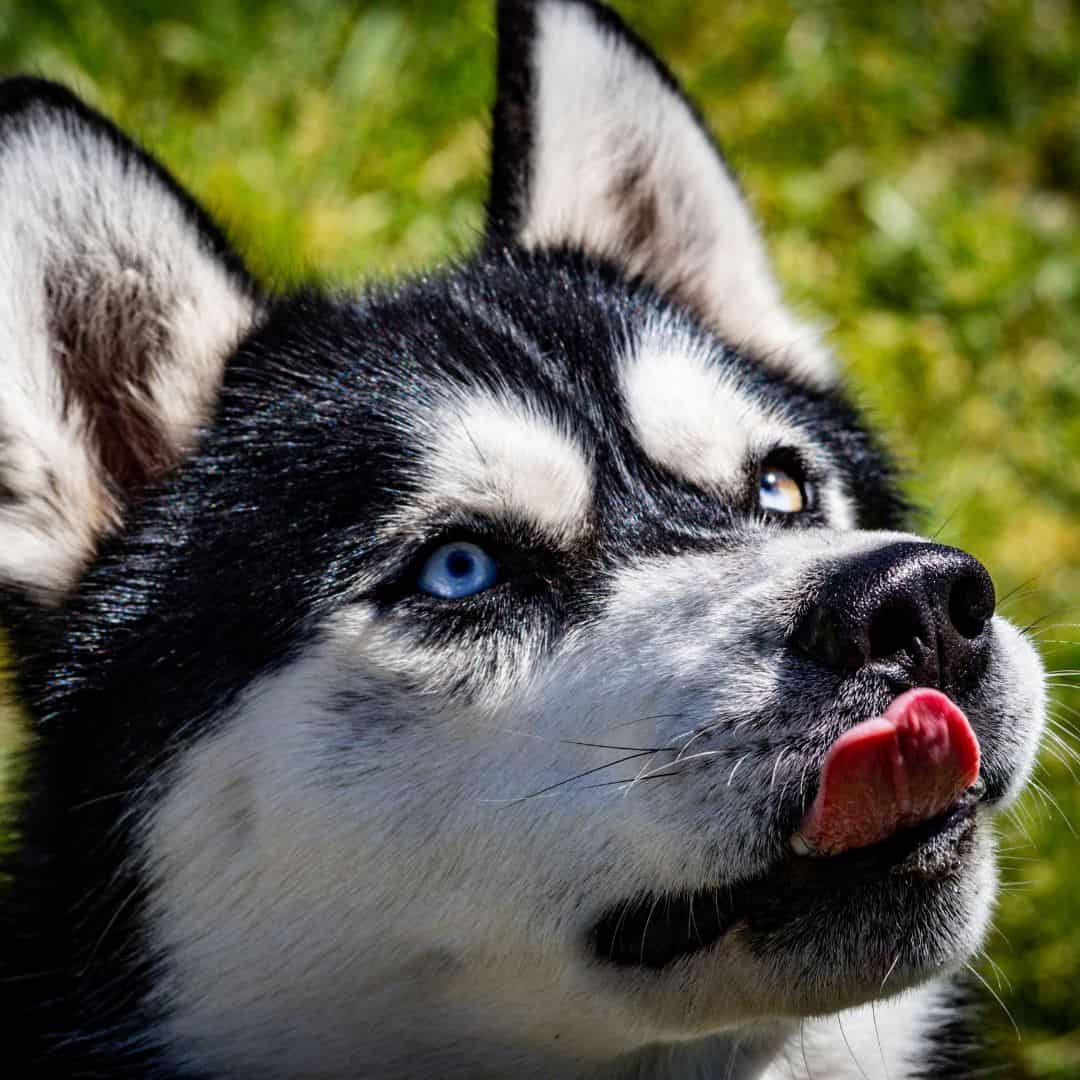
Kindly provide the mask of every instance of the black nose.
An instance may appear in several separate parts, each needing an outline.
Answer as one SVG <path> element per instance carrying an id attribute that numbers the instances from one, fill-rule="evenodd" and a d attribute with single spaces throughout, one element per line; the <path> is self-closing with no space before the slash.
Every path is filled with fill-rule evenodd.
<path id="1" fill-rule="evenodd" d="M 789 645 L 832 669 L 853 671 L 873 664 L 913 685 L 952 689 L 967 685 L 984 670 L 989 649 L 988 627 L 996 601 L 991 577 L 981 563 L 960 550 L 927 543 L 897 543 L 841 563 L 825 579 L 789 637 Z"/>

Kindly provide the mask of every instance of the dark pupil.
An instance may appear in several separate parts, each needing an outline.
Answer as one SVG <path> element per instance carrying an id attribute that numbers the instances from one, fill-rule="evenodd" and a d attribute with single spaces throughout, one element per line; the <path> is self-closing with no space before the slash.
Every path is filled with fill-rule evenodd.
<path id="1" fill-rule="evenodd" d="M 780 484 L 776 473 L 771 472 L 763 475 L 761 485 L 763 490 L 771 492 L 776 490 Z"/>
<path id="2" fill-rule="evenodd" d="M 456 578 L 461 578 L 469 576 L 473 570 L 474 562 L 472 555 L 463 551 L 456 551 L 449 555 L 447 561 L 447 569 L 450 575 Z"/>

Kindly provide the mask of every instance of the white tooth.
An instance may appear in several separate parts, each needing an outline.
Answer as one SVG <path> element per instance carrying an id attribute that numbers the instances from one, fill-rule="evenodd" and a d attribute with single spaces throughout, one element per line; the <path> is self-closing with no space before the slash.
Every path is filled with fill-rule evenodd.
<path id="1" fill-rule="evenodd" d="M 796 831 L 789 839 L 789 846 L 795 854 L 803 857 L 811 855 L 813 850 L 803 836 Z"/>

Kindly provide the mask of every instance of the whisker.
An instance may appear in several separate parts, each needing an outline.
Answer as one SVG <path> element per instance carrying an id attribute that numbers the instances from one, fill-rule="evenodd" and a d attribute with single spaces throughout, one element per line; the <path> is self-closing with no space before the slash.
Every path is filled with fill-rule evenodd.
<path id="1" fill-rule="evenodd" d="M 687 757 L 677 757 L 666 765 L 662 766 L 658 766 L 658 768 L 667 768 L 679 765 L 684 765 L 695 760 L 719 757 L 726 757 L 730 752 L 725 749 L 720 750 L 702 751 Z M 652 774 L 648 770 L 642 774 L 643 780 Z"/>
<path id="2" fill-rule="evenodd" d="M 727 786 L 731 786 L 737 771 L 742 764 L 751 754 L 748 752 L 739 757 L 732 769 L 727 780 Z"/>
<path id="3" fill-rule="evenodd" d="M 651 919 L 659 902 L 660 898 L 658 894 L 654 899 L 645 923 L 642 934 L 640 951 L 639 956 L 639 962 L 644 966 L 644 956 L 646 939 Z"/>
<path id="4" fill-rule="evenodd" d="M 742 1045 L 742 1038 L 736 1037 L 733 1041 L 728 1059 L 728 1063 L 725 1069 L 723 1080 L 734 1080 L 734 1071 L 738 1063 L 738 1060 Z"/>
<path id="5" fill-rule="evenodd" d="M 105 802 L 122 799 L 131 796 L 137 796 L 142 792 L 143 788 L 133 788 L 96 797 L 74 805 L 69 808 L 69 812 L 79 811 Z"/>
<path id="6" fill-rule="evenodd" d="M 1012 985 L 1007 975 L 998 963 L 997 964 L 989 953 L 984 950 L 982 953 L 984 960 L 988 963 L 995 973 L 997 980 L 998 988 L 1011 992 L 1012 990 Z"/>
<path id="7" fill-rule="evenodd" d="M 1022 1042 L 1022 1036 L 1019 1027 L 1010 1011 L 1003 1000 L 984 977 L 980 974 L 976 968 L 968 962 L 964 960 L 963 965 L 984 987 L 990 994 L 1000 1007 L 1009 1021 L 1016 1035 L 1017 1041 Z"/>
<path id="8" fill-rule="evenodd" d="M 555 737 L 535 732 L 493 724 L 478 720 L 471 720 L 472 726 L 485 728 L 504 734 L 511 734 L 519 737 L 532 739 L 552 744 L 569 745 L 591 748 L 630 752 L 655 753 L 667 749 L 674 749 L 674 747 L 651 747 L 629 746 Z"/>
<path id="9" fill-rule="evenodd" d="M 1014 879 L 1004 882 L 999 886 L 999 890 L 1003 894 L 1009 893 L 1014 894 L 1019 894 L 1037 884 L 1036 880 L 1028 879 Z"/>
<path id="10" fill-rule="evenodd" d="M 933 540 L 937 540 L 944 532 L 963 508 L 971 501 L 965 500 L 954 507 L 945 517 L 939 527 L 930 534 L 928 539 Z"/>
<path id="11" fill-rule="evenodd" d="M 1037 851 L 1038 847 L 1033 838 L 1026 824 L 1021 817 L 1021 811 L 1019 803 L 1007 809 L 1006 813 L 1025 837 L 1029 845 Z"/>
<path id="12" fill-rule="evenodd" d="M 683 756 L 696 741 L 714 733 L 716 729 L 716 725 L 709 725 L 692 733 L 687 741 L 680 749 L 676 761 L 681 760 Z"/>
<path id="13" fill-rule="evenodd" d="M 1037 581 L 1038 574 L 1022 582 L 997 599 L 994 609 L 997 612 L 1001 611 L 1004 605 L 1011 599 L 1018 599 L 1022 596 L 1030 595 L 1038 590 L 1029 588 Z M 1031 590 L 1026 593 L 1022 590 Z"/>
<path id="14" fill-rule="evenodd" d="M 582 747 L 618 751 L 655 754 L 670 750 L 674 752 L 674 747 L 669 746 L 661 747 L 643 747 L 627 746 L 590 742 L 586 741 L 562 739 L 558 741 L 564 744 Z"/>
<path id="15" fill-rule="evenodd" d="M 1069 774 L 1074 783 L 1077 782 L 1077 776 L 1073 769 L 1074 762 L 1080 761 L 1080 757 L 1074 749 L 1066 744 L 1051 730 L 1044 731 L 1046 742 L 1042 748 L 1042 753 L 1047 754 L 1059 763 Z"/>
<path id="16" fill-rule="evenodd" d="M 589 790 L 613 786 L 632 785 L 636 783 L 651 780 L 676 777 L 682 774 L 678 772 L 672 772 L 668 773 L 654 773 L 643 777 L 639 776 L 623 778 L 618 780 L 599 782 L 599 783 L 583 785 L 577 790 Z"/>
<path id="17" fill-rule="evenodd" d="M 696 920 L 694 916 L 694 897 L 691 893 L 688 903 L 688 916 L 687 935 L 690 936 L 691 932 L 700 945 L 702 941 L 700 933 L 696 925 Z"/>
<path id="18" fill-rule="evenodd" d="M 682 717 L 682 713 L 667 713 L 663 714 L 654 714 L 640 717 L 633 720 L 621 722 L 610 726 L 607 730 L 617 730 L 624 727 L 633 726 L 638 724 L 652 722 L 668 720 L 678 720 Z"/>
<path id="19" fill-rule="evenodd" d="M 800 1018 L 800 1043 L 801 1051 L 804 1067 L 806 1072 L 807 1080 L 814 1080 L 812 1072 L 810 1068 L 806 1052 L 805 1041 L 805 1018 Z"/>
<path id="20" fill-rule="evenodd" d="M 799 786 L 799 797 L 800 803 L 803 802 L 804 798 L 806 775 L 810 766 L 810 761 L 807 761 L 804 765 L 800 773 Z"/>
<path id="21" fill-rule="evenodd" d="M 1053 795 L 1036 777 L 1032 776 L 1028 782 L 1030 788 L 1043 800 L 1044 804 L 1056 811 L 1074 839 L 1079 837 L 1070 819 Z"/>
<path id="22" fill-rule="evenodd" d="M 858 1071 L 864 1080 L 870 1080 L 870 1079 L 856 1056 L 847 1036 L 843 1026 L 841 1014 L 837 1013 L 836 1018 L 843 1041 Z"/>
<path id="23" fill-rule="evenodd" d="M 123 900 L 116 906 L 108 922 L 96 941 L 89 955 L 85 964 L 79 973 L 79 978 L 85 977 L 92 965 L 101 947 L 121 915 L 138 896 L 141 888 L 137 886 L 130 890 Z"/>
<path id="24" fill-rule="evenodd" d="M 653 756 L 651 751 L 632 753 L 607 763 L 596 766 L 554 783 L 523 796 L 507 799 L 485 799 L 480 801 L 501 803 L 511 805 L 523 802 L 547 794 L 576 781 L 626 762 L 645 756 Z"/>
<path id="25" fill-rule="evenodd" d="M 778 753 L 772 772 L 770 782 L 770 792 L 775 786 L 775 784 L 778 770 L 782 762 L 784 757 L 789 751 L 785 748 Z"/>
<path id="26" fill-rule="evenodd" d="M 1012 951 L 1012 946 L 1011 942 L 1007 936 L 996 923 L 991 922 L 988 927 L 990 931 L 1000 937 L 1010 951 Z"/>
<path id="27" fill-rule="evenodd" d="M 886 1080 L 891 1080 L 891 1078 L 886 1057 L 881 1039 L 875 1002 L 871 1000 L 871 1012 L 874 1031 L 877 1044 Z"/>

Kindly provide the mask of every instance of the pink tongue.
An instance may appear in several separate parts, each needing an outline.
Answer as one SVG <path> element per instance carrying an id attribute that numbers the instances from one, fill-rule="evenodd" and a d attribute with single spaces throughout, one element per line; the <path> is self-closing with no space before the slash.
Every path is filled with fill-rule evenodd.
<path id="1" fill-rule="evenodd" d="M 803 838 L 816 852 L 832 854 L 877 843 L 902 828 L 924 822 L 946 811 L 978 777 L 980 758 L 979 743 L 963 712 L 943 693 L 919 687 L 896 698 L 883 716 L 863 722 L 843 735 L 831 746 L 824 764 L 817 797 L 798 829 Z"/>

